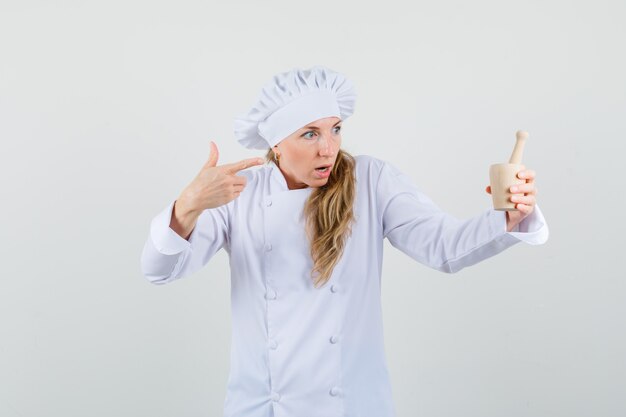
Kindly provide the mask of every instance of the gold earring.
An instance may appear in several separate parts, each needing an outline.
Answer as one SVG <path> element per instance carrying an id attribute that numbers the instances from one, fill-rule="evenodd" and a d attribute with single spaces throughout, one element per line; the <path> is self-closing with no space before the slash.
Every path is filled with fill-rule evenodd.
<path id="1" fill-rule="evenodd" d="M 280 159 L 280 154 L 275 152 L 275 154 L 274 152 L 276 162 L 278 163 Z"/>

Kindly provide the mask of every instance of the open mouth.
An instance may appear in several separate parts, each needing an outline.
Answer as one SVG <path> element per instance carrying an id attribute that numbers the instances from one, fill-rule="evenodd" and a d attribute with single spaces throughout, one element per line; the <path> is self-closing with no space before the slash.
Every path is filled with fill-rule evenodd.
<path id="1" fill-rule="evenodd" d="M 332 166 L 332 165 L 328 164 L 330 165 L 326 165 L 315 168 L 315 170 L 322 173 L 325 172 L 329 171 Z"/>

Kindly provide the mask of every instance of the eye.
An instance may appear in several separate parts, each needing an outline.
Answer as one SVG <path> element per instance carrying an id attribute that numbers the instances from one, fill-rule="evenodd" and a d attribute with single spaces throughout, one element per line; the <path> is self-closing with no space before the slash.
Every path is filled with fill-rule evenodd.
<path id="1" fill-rule="evenodd" d="M 340 131 L 342 126 L 340 125 L 333 128 L 336 129 L 336 133 L 338 133 Z"/>
<path id="2" fill-rule="evenodd" d="M 314 134 L 317 132 L 313 131 L 309 131 L 307 132 L 302 135 L 301 136 L 307 139 L 311 139 L 314 138 L 310 136 L 306 136 L 310 134 Z"/>

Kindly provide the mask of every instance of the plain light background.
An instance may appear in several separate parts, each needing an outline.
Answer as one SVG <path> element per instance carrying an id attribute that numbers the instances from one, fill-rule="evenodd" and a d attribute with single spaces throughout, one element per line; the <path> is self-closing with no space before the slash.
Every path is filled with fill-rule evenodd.
<path id="1" fill-rule="evenodd" d="M 218 143 L 222 164 L 262 154 L 239 147 L 232 132 L 232 119 L 251 105 L 263 86 L 275 73 L 320 64 L 343 73 L 354 82 L 358 96 L 355 114 L 344 122 L 343 147 L 354 154 L 369 154 L 396 164 L 443 209 L 460 218 L 474 217 L 492 204 L 486 191 L 489 164 L 507 161 L 518 129 L 530 131 L 523 162 L 537 173 L 538 201 L 550 227 L 550 240 L 540 247 L 521 244 L 452 276 L 429 269 L 386 244 L 383 278 L 385 343 L 398 417 L 622 416 L 626 414 L 626 290 L 623 263 L 626 90 L 626 4 L 622 1 L 389 1 L 373 4 L 355 1 L 100 1 L 2 1 L 0 10 L 0 174 L 2 234 L 0 296 L 0 417 L 221 416 L 229 367 L 230 314 L 228 257 L 221 251 L 198 273 L 164 286 L 151 285 L 140 273 L 139 260 L 151 218 L 179 195 L 208 157 L 210 139 Z"/>

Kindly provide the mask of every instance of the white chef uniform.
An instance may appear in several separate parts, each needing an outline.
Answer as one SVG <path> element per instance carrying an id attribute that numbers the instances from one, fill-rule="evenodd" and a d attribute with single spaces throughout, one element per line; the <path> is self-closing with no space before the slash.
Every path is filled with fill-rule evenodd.
<path id="1" fill-rule="evenodd" d="M 368 156 L 356 156 L 356 179 L 355 222 L 341 258 L 327 284 L 316 290 L 310 275 L 312 264 L 302 216 L 303 205 L 313 188 L 289 190 L 281 171 L 272 163 L 239 173 L 247 177 L 247 186 L 239 197 L 224 206 L 203 211 L 187 242 L 169 227 L 174 201 L 152 220 L 150 232 L 142 253 L 141 266 L 144 277 L 156 284 L 163 284 L 189 275 L 203 267 L 221 247 L 230 255 L 232 326 L 230 369 L 223 417 L 390 417 L 395 415 L 384 349 L 381 307 L 381 276 L 384 239 L 420 263 L 444 272 L 452 273 L 492 256 L 521 241 L 534 245 L 543 244 L 548 238 L 548 227 L 539 207 L 520 223 L 515 232 L 506 232 L 506 212 L 489 209 L 470 219 L 460 220 L 442 211 L 403 174 L 387 162 Z"/>

